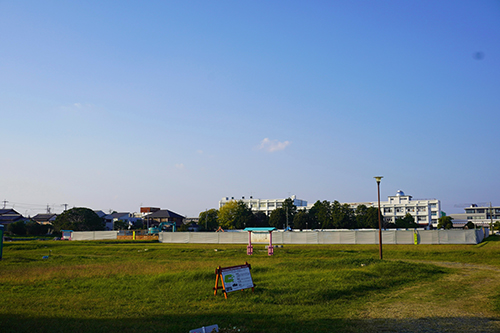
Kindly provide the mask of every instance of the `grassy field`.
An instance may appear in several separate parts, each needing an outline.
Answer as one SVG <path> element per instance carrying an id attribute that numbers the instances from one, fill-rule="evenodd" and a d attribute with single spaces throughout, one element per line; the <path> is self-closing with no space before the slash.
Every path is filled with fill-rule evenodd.
<path id="1" fill-rule="evenodd" d="M 384 245 L 384 261 L 378 260 L 378 245 L 285 246 L 275 249 L 275 256 L 269 257 L 263 245 L 255 246 L 254 256 L 247 256 L 245 245 L 162 244 L 155 242 L 111 241 L 79 242 L 57 241 L 17 241 L 4 243 L 3 259 L 0 263 L 0 332 L 185 332 L 198 327 L 217 324 L 227 332 L 500 332 L 500 239 L 495 236 L 478 245 Z M 227 301 L 221 293 L 214 296 L 215 268 L 243 264 L 247 260 L 251 265 L 255 289 L 229 293 Z"/>

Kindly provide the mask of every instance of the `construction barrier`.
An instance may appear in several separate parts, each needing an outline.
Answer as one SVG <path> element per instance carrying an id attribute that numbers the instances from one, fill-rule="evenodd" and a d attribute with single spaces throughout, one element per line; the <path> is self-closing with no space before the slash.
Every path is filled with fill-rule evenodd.
<path id="1" fill-rule="evenodd" d="M 382 231 L 382 244 L 479 244 L 489 233 L 488 228 L 471 230 L 401 230 L 391 229 Z M 272 235 L 274 244 L 379 244 L 379 234 L 377 228 L 367 230 L 332 230 L 310 231 L 274 231 Z M 158 238 L 159 242 L 166 243 L 191 243 L 214 244 L 248 244 L 248 231 L 219 232 L 160 232 L 154 239 Z M 72 231 L 70 240 L 98 240 L 121 239 L 134 239 L 128 235 L 118 236 L 119 231 Z M 267 233 L 252 233 L 252 243 L 265 244 L 269 242 Z M 136 240 L 152 239 L 145 235 L 137 235 Z"/>
<path id="2" fill-rule="evenodd" d="M 382 244 L 479 244 L 488 234 L 488 229 L 464 230 L 382 230 Z M 318 231 L 277 231 L 273 232 L 273 244 L 379 244 L 379 232 L 375 229 L 370 230 L 340 230 Z M 161 232 L 159 235 L 159 241 L 163 243 L 194 243 L 217 244 L 244 244 L 248 243 L 248 234 L 244 231 L 237 231 L 235 232 L 213 233 L 197 232 L 199 233 L 187 232 Z M 252 233 L 252 243 L 269 243 L 268 239 L 262 235 L 254 236 Z"/>

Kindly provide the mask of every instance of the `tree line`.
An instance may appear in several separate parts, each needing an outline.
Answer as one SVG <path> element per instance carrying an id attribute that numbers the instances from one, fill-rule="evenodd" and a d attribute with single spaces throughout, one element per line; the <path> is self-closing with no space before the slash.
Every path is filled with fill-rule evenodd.
<path id="1" fill-rule="evenodd" d="M 212 209 L 199 213 L 199 226 L 201 231 L 210 231 L 217 230 L 219 227 L 223 229 L 242 229 L 246 227 L 275 227 L 278 229 L 285 229 L 289 228 L 298 229 L 347 229 L 378 228 L 378 208 L 360 205 L 353 209 L 347 204 L 342 204 L 337 201 L 332 202 L 326 201 L 318 201 L 308 210 L 304 210 L 298 209 L 291 198 L 284 200 L 281 207 L 274 209 L 269 216 L 260 211 L 254 212 L 241 200 L 238 201 L 234 200 L 228 202 L 218 210 Z M 383 227 L 391 227 L 387 222 Z"/>

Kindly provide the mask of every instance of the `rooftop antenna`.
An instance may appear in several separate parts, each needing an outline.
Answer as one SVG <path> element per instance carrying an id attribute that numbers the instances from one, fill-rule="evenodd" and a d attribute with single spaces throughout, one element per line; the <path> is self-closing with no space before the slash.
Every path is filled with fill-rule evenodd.
<path id="1" fill-rule="evenodd" d="M 50 212 L 51 210 L 50 206 L 51 205 L 47 204 L 47 214 L 48 214 L 52 213 Z"/>
<path id="2" fill-rule="evenodd" d="M 64 211 L 68 210 L 67 209 L 68 204 L 63 204 L 60 206 L 64 206 Z"/>
<path id="3" fill-rule="evenodd" d="M 3 202 L 3 209 L 7 208 L 6 207 L 6 203 L 8 203 L 7 199 L 6 201 L 5 199 Z"/>

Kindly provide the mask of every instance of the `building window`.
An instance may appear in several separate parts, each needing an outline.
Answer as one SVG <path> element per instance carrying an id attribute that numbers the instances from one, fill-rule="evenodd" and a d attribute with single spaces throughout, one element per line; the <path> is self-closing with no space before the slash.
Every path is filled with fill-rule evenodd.
<path id="1" fill-rule="evenodd" d="M 284 203 L 279 202 L 277 203 L 276 204 L 277 209 L 278 208 L 282 207 L 282 204 Z"/>
<path id="2" fill-rule="evenodd" d="M 475 209 L 467 209 L 464 211 L 468 214 L 474 214 L 475 213 Z"/>
<path id="3" fill-rule="evenodd" d="M 426 221 L 427 220 L 425 216 L 418 216 L 417 219 L 419 221 Z"/>
<path id="4" fill-rule="evenodd" d="M 431 203 L 430 206 L 432 208 L 437 208 L 437 204 L 435 203 Z"/>
<path id="5" fill-rule="evenodd" d="M 269 202 L 268 205 L 270 207 L 274 207 L 275 205 L 275 203 L 273 202 Z"/>
<path id="6" fill-rule="evenodd" d="M 432 216 L 436 216 L 437 214 L 437 212 L 436 211 L 432 211 L 431 214 Z"/>
<path id="7" fill-rule="evenodd" d="M 426 212 L 427 211 L 427 207 L 417 207 L 417 211 L 420 212 Z"/>
<path id="8" fill-rule="evenodd" d="M 404 212 L 404 208 L 400 207 L 396 207 L 395 210 L 396 213 L 399 213 Z"/>
<path id="9" fill-rule="evenodd" d="M 486 211 L 483 209 L 477 209 L 477 213 L 483 213 Z"/>
<path id="10" fill-rule="evenodd" d="M 392 208 L 384 208 L 384 213 L 391 213 L 392 212 Z"/>

